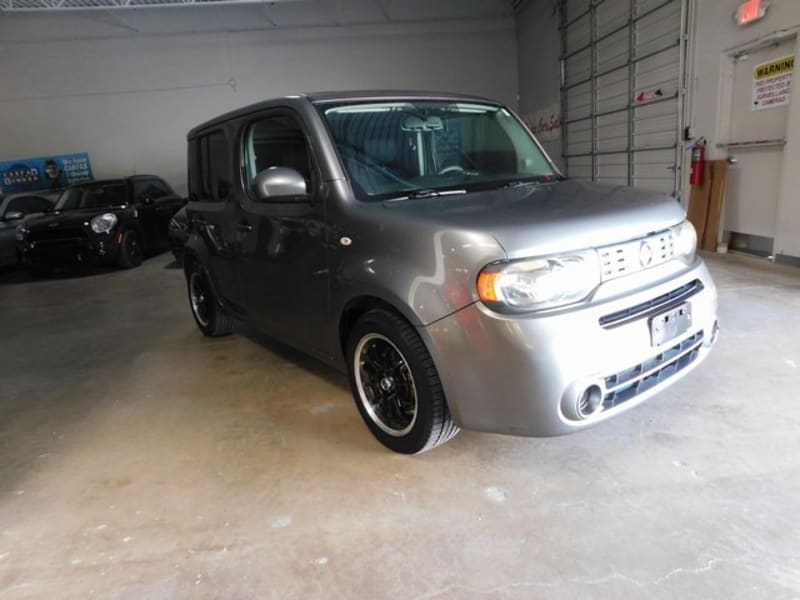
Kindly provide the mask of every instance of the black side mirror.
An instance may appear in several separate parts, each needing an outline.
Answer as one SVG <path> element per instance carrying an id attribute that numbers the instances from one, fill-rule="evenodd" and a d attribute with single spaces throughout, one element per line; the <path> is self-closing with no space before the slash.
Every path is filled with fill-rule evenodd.
<path id="1" fill-rule="evenodd" d="M 305 179 L 298 171 L 287 167 L 271 167 L 258 173 L 254 178 L 251 185 L 257 200 L 262 201 L 288 200 L 292 199 L 307 200 L 307 188 Z"/>
<path id="2" fill-rule="evenodd" d="M 143 199 L 143 204 L 146 206 L 151 206 L 154 202 L 151 196 L 145 196 Z"/>
<path id="3" fill-rule="evenodd" d="M 24 213 L 17 211 L 9 211 L 4 215 L 3 219 L 6 221 L 15 221 L 24 218 Z"/>

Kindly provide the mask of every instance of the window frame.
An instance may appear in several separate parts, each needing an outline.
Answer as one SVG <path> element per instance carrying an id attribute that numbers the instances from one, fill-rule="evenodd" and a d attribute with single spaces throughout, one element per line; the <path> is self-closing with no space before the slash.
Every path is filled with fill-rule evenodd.
<path id="1" fill-rule="evenodd" d="M 209 179 L 211 172 L 211 163 L 209 150 L 209 137 L 218 134 L 222 136 L 227 155 L 222 163 L 224 166 L 226 179 L 231 187 L 235 184 L 231 168 L 232 164 L 232 155 L 229 135 L 225 127 L 215 127 L 201 132 L 190 142 L 195 145 L 194 156 L 189 151 L 189 160 L 193 162 L 194 174 L 190 173 L 190 184 L 193 188 L 191 202 L 215 206 L 221 206 L 235 198 L 235 192 L 230 191 L 226 198 L 219 198 Z M 204 158 L 206 163 L 204 168 Z M 166 187 L 171 190 L 171 186 Z"/>
<path id="2" fill-rule="evenodd" d="M 311 202 L 316 195 L 316 191 L 322 179 L 314 143 L 305 120 L 300 113 L 289 107 L 280 106 L 269 108 L 250 115 L 243 119 L 237 133 L 238 142 L 237 147 L 239 154 L 238 161 L 239 179 L 242 190 L 242 197 L 249 204 L 259 206 L 278 204 L 282 201 L 266 202 L 257 200 L 252 190 L 248 176 L 248 154 L 249 148 L 248 139 L 253 128 L 258 122 L 282 116 L 291 118 L 296 123 L 305 141 L 309 166 L 309 179 L 307 193 Z"/>

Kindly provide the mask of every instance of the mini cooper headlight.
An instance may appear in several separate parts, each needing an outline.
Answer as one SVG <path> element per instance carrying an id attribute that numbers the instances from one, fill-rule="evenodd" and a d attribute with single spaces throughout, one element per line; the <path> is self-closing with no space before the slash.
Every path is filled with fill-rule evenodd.
<path id="1" fill-rule="evenodd" d="M 25 226 L 21 224 L 17 226 L 15 236 L 17 241 L 24 241 L 25 237 L 27 233 L 27 229 L 24 227 Z"/>
<path id="2" fill-rule="evenodd" d="M 95 217 L 91 221 L 91 229 L 96 233 L 109 233 L 118 222 L 116 215 L 112 213 L 106 213 Z"/>
<path id="3" fill-rule="evenodd" d="M 520 312 L 552 308 L 578 302 L 585 299 L 600 283 L 601 279 L 598 255 L 593 249 L 579 252 L 506 262 L 488 266 L 479 273 L 477 284 L 479 297 L 488 306 L 503 312 Z"/>
<path id="4" fill-rule="evenodd" d="M 674 238 L 673 245 L 676 257 L 686 263 L 691 263 L 694 259 L 697 247 L 697 235 L 694 227 L 687 219 L 680 224 L 672 228 Z"/>

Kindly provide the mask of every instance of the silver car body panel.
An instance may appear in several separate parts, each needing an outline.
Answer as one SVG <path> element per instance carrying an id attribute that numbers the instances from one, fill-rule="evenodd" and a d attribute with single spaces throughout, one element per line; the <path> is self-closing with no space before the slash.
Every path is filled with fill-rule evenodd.
<path id="1" fill-rule="evenodd" d="M 377 202 L 358 201 L 317 105 L 335 101 L 413 98 L 483 101 L 477 98 L 418 92 L 327 93 L 283 98 L 240 109 L 195 128 L 188 137 L 190 143 L 205 132 L 225 127 L 234 140 L 248 121 L 270 110 L 291 110 L 302 121 L 321 181 L 316 197 L 324 208 L 324 228 L 313 236 L 326 247 L 327 269 L 318 272 L 327 279 L 327 313 L 314 341 L 296 346 L 345 370 L 341 322 L 350 307 L 376 299 L 391 306 L 416 327 L 435 361 L 453 418 L 463 428 L 523 435 L 554 435 L 579 430 L 634 406 L 685 375 L 704 359 L 716 336 L 716 288 L 700 258 L 687 265 L 667 250 L 649 265 L 638 264 L 638 249 L 643 241 L 670 244 L 669 229 L 685 220 L 685 212 L 673 198 L 662 194 L 565 180 L 457 195 Z M 475 281 L 483 268 L 494 262 L 588 249 L 624 258 L 624 269 L 605 269 L 601 283 L 584 302 L 552 310 L 514 315 L 496 313 L 479 300 Z M 688 329 L 662 347 L 654 346 L 650 330 L 652 311 L 637 315 L 611 328 L 600 325 L 603 317 L 654 301 L 692 282 L 701 282 L 688 301 L 693 321 Z M 637 371 L 650 382 L 626 400 L 587 418 L 574 419 L 574 401 L 588 385 L 597 385 L 605 396 L 613 394 L 612 376 Z M 192 235 L 186 250 L 205 265 L 216 250 L 201 235 Z M 674 360 L 672 347 L 685 341 L 688 347 Z M 189 210 L 206 211 L 200 202 Z M 670 302 L 656 309 L 670 310 Z"/>
<path id="2" fill-rule="evenodd" d="M 640 403 L 686 375 L 706 357 L 715 337 L 717 298 L 712 281 L 702 261 L 698 260 L 691 268 L 675 269 L 675 265 L 663 265 L 636 282 L 617 281 L 602 285 L 591 304 L 549 315 L 508 316 L 494 313 L 480 303 L 476 303 L 428 327 L 419 330 L 434 357 L 451 411 L 456 421 L 464 428 L 520 435 L 546 436 L 573 432 L 607 419 Z M 704 338 L 696 359 L 670 377 L 624 403 L 586 419 L 572 419 L 569 410 L 580 392 L 596 382 L 603 388 L 605 378 L 640 364 L 701 331 Z M 598 320 L 603 316 L 655 298 L 694 280 L 701 280 L 705 289 L 690 299 L 693 313 L 693 326 L 679 338 L 656 348 L 652 345 L 647 318 L 639 319 L 611 329 L 601 327 Z"/>

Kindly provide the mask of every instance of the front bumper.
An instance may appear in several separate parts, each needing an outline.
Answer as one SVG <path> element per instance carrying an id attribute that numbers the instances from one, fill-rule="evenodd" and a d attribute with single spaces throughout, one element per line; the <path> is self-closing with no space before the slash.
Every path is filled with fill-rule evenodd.
<path id="1" fill-rule="evenodd" d="M 602 284 L 588 305 L 549 313 L 518 316 L 497 314 L 478 302 L 420 330 L 436 364 L 452 416 L 460 427 L 474 430 L 532 436 L 558 435 L 573 432 L 607 419 L 638 404 L 681 379 L 707 356 L 717 334 L 717 293 L 704 263 L 698 258 L 689 268 L 678 261 Z M 651 340 L 650 319 L 684 302 L 691 304 L 691 323 L 688 330 L 656 347 Z M 577 408 L 580 399 L 590 389 L 602 405 L 590 414 Z M 682 289 L 690 290 L 689 297 L 669 296 Z M 652 308 L 631 313 L 632 308 Z M 609 326 L 609 315 L 618 319 Z"/>
<path id="2" fill-rule="evenodd" d="M 118 242 L 119 236 L 115 234 L 109 235 L 103 234 L 89 237 L 77 235 L 70 237 L 31 241 L 27 240 L 18 244 L 18 255 L 21 263 L 25 266 L 52 266 L 82 264 L 98 265 L 116 262 L 119 255 L 120 247 Z"/>

